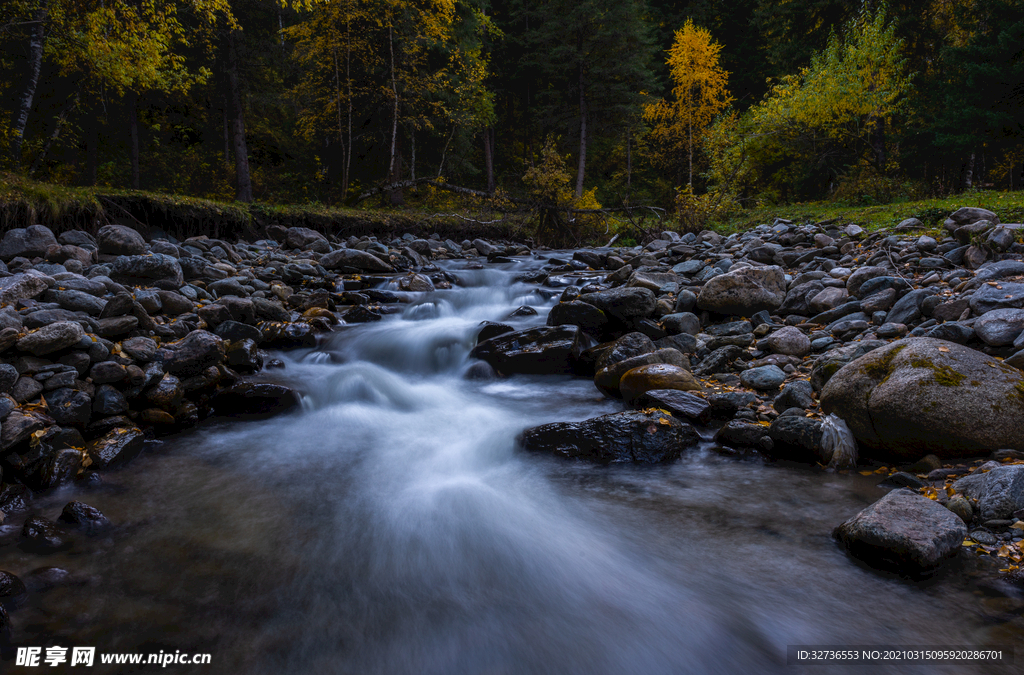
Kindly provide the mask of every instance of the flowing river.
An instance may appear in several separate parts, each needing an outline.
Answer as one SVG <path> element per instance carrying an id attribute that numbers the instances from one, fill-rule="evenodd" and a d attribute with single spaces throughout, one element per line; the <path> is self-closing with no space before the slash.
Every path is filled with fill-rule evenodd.
<path id="1" fill-rule="evenodd" d="M 884 494 L 873 476 L 825 474 L 807 467 L 766 465 L 721 458 L 706 444 L 671 465 L 595 467 L 522 452 L 514 442 L 521 429 L 550 421 L 582 419 L 623 409 L 622 403 L 604 399 L 588 379 L 561 376 L 467 379 L 468 355 L 482 320 L 503 321 L 520 305 L 532 305 L 540 314 L 507 320 L 518 327 L 542 324 L 559 291 L 514 281 L 515 274 L 541 266 L 533 259 L 477 270 L 458 262 L 445 267 L 461 281 L 451 290 L 408 295 L 404 311 L 376 323 L 341 327 L 317 349 L 279 354 L 287 367 L 260 375 L 303 392 L 303 410 L 263 421 L 208 423 L 153 445 L 126 469 L 106 474 L 100 489 L 69 488 L 37 498 L 50 518 L 72 497 L 101 508 L 117 526 L 113 533 L 46 557 L 0 547 L 0 568 L 22 575 L 43 564 L 69 569 L 75 583 L 31 595 L 28 604 L 12 614 L 17 645 L 95 645 L 100 652 L 209 652 L 210 666 L 169 666 L 166 672 L 281 674 L 621 674 L 868 672 L 864 667 L 787 667 L 786 645 L 1020 645 L 1020 603 L 986 591 L 960 563 L 928 582 L 909 582 L 864 568 L 845 555 L 830 538 L 832 528 Z M 869 672 L 1000 672 L 998 667 L 903 665 Z M 92 672 L 155 672 L 158 668 L 97 667 Z"/>

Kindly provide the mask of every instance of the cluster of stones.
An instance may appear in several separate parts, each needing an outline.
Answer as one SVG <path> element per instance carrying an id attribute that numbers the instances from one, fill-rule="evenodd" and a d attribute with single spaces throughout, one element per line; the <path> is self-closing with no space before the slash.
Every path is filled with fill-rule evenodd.
<path id="1" fill-rule="evenodd" d="M 714 436 L 721 452 L 826 464 L 832 449 L 822 447 L 822 413 L 834 413 L 847 422 L 866 458 L 909 464 L 931 454 L 948 461 L 1002 451 L 1002 461 L 1014 461 L 1004 449 L 1022 449 L 1018 431 L 1024 420 L 1024 273 L 1022 225 L 1001 223 L 994 212 L 964 207 L 944 223 L 949 236 L 929 237 L 919 220 L 909 219 L 892 230 L 868 234 L 856 225 L 774 223 L 727 237 L 709 231 L 681 236 L 668 231 L 639 250 L 607 249 L 575 252 L 571 260 L 555 260 L 544 283 L 555 287 L 588 269 L 607 272 L 580 288 L 567 286 L 544 327 L 515 332 L 511 326 L 490 325 L 473 353 L 501 373 L 571 372 L 593 377 L 597 388 L 608 396 L 622 398 L 633 410 L 575 423 L 553 423 L 525 431 L 520 439 L 525 447 L 603 463 L 671 460 L 699 442 L 693 425 L 721 424 Z M 941 555 L 918 555 L 922 570 L 951 554 L 963 541 L 948 530 L 942 536 Z M 962 536 L 965 520 L 943 508 L 942 519 Z M 869 557 L 846 529 L 836 536 L 858 555 Z M 928 537 L 937 527 L 908 517 L 911 529 Z M 917 494 L 927 509 L 942 508 L 938 502 Z"/>
<path id="2" fill-rule="evenodd" d="M 179 242 L 158 233 L 148 241 L 132 227 L 108 224 L 96 232 L 66 231 L 57 236 L 44 225 L 6 231 L 0 243 L 0 521 L 3 543 L 19 542 L 38 551 L 60 550 L 74 541 L 70 516 L 50 520 L 33 507 L 33 493 L 74 482 L 84 486 L 102 482 L 101 471 L 122 466 L 142 452 L 147 439 L 189 427 L 212 413 L 240 417 L 273 414 L 298 405 L 298 397 L 284 386 L 244 381 L 241 377 L 277 365 L 264 350 L 314 347 L 320 334 L 340 322 L 355 323 L 377 320 L 398 309 L 399 295 L 374 288 L 397 276 L 400 290 L 425 291 L 448 287 L 454 279 L 428 261 L 450 257 L 506 259 L 502 256 L 529 253 L 523 246 L 466 241 L 461 244 L 406 235 L 385 244 L 372 237 L 340 239 L 303 228 L 269 227 L 264 240 L 231 243 L 201 235 Z M 106 520 L 97 510 L 91 520 Z"/>

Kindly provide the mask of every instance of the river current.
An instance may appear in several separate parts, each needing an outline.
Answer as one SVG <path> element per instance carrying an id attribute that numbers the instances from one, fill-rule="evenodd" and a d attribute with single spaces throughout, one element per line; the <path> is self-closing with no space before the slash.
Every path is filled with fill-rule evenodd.
<path id="1" fill-rule="evenodd" d="M 671 465 L 598 467 L 525 453 L 515 445 L 517 432 L 540 423 L 582 419 L 623 409 L 622 403 L 603 398 L 589 379 L 558 375 L 467 380 L 468 356 L 481 320 L 505 321 L 519 327 L 542 324 L 559 291 L 514 281 L 515 274 L 541 266 L 531 259 L 477 270 L 455 262 L 445 268 L 461 280 L 452 290 L 406 295 L 404 310 L 376 323 L 341 327 L 316 349 L 276 354 L 287 366 L 259 375 L 303 392 L 302 410 L 258 422 L 207 421 L 200 428 L 154 443 L 126 469 L 106 474 L 100 489 L 67 488 L 36 500 L 51 518 L 73 497 L 98 507 L 118 526 L 112 534 L 43 558 L 8 545 L 0 549 L 0 567 L 21 575 L 43 564 L 71 571 L 75 583 L 36 594 L 12 615 L 17 645 L 91 645 L 104 652 L 209 652 L 209 666 L 169 666 L 166 673 L 501 675 L 861 672 L 926 673 L 1000 672 L 992 667 L 901 665 L 882 667 L 787 667 L 786 645 L 1018 645 L 1024 624 L 1007 599 L 985 594 L 959 566 L 927 582 L 909 582 L 862 567 L 840 550 L 829 536 L 832 528 L 884 494 L 873 476 L 825 474 L 807 467 L 766 465 L 718 457 L 707 443 Z M 537 308 L 538 315 L 506 319 L 521 304 Z M 97 666 L 92 672 L 136 672 Z"/>

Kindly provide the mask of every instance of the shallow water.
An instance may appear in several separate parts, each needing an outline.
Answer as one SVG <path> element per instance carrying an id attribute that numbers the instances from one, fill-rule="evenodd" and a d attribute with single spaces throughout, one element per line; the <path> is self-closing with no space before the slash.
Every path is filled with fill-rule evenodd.
<path id="1" fill-rule="evenodd" d="M 410 296 L 405 312 L 375 324 L 342 327 L 317 349 L 282 354 L 287 368 L 264 375 L 303 391 L 302 411 L 260 422 L 212 422 L 153 446 L 125 470 L 106 474 L 106 487 L 87 491 L 71 488 L 43 497 L 44 514 L 53 518 L 71 497 L 101 508 L 120 527 L 106 539 L 77 541 L 72 551 L 42 557 L 0 547 L 0 568 L 23 574 L 43 564 L 67 568 L 79 583 L 35 595 L 12 615 L 18 645 L 92 645 L 105 652 L 210 652 L 211 667 L 171 666 L 167 672 L 416 674 L 615 674 L 867 672 L 862 668 L 792 667 L 784 663 L 787 644 L 900 645 L 995 645 L 1018 641 L 1023 623 L 1004 599 L 982 597 L 961 573 L 947 573 L 922 585 L 879 574 L 851 561 L 830 539 L 831 528 L 883 494 L 874 477 L 827 475 L 805 468 L 723 460 L 705 447 L 668 466 L 596 467 L 525 453 L 514 446 L 518 431 L 547 421 L 581 419 L 623 408 L 600 395 L 589 380 L 561 375 L 472 382 L 462 377 L 480 320 L 502 320 L 520 304 L 535 306 L 540 315 L 509 321 L 520 327 L 543 323 L 552 294 L 511 279 L 536 261 L 482 270 L 448 268 L 462 280 L 454 290 Z M 903 665 L 869 672 L 1000 672 L 992 667 Z"/>

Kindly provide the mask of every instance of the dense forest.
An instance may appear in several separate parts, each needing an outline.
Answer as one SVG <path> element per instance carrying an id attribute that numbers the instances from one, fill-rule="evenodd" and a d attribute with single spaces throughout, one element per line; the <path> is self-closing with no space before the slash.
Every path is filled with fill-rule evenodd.
<path id="1" fill-rule="evenodd" d="M 585 207 L 642 203 L 694 213 L 811 199 L 890 201 L 986 187 L 1019 191 L 1024 178 L 1024 4 L 1018 0 L 728 0 L 16 0 L 3 0 L 0 11 L 1 170 L 63 185 L 104 185 L 266 203 L 409 204 L 442 186 L 455 186 L 497 200 L 530 198 Z"/>

